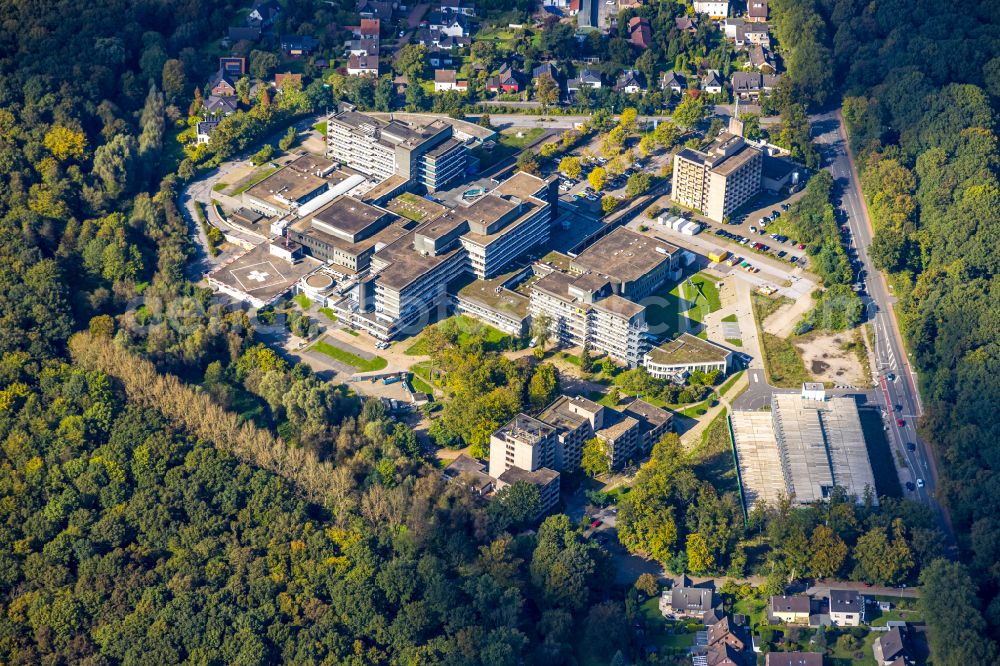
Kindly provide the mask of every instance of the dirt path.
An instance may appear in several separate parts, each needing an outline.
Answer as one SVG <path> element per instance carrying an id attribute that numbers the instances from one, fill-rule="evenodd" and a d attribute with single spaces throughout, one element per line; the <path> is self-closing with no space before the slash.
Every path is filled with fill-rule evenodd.
<path id="1" fill-rule="evenodd" d="M 792 287 L 779 290 L 779 294 L 791 299 L 792 303 L 783 305 L 762 323 L 762 327 L 765 332 L 784 338 L 791 336 L 799 323 L 805 315 L 813 306 L 814 302 L 811 293 L 814 285 L 808 280 L 807 284 L 793 283 Z"/>

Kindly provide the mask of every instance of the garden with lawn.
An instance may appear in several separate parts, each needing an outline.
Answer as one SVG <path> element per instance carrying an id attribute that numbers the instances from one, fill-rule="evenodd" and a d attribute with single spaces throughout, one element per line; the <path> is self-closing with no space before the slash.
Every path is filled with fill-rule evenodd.
<path id="1" fill-rule="evenodd" d="M 314 343 L 309 349 L 323 354 L 340 362 L 351 366 L 362 372 L 371 372 L 384 369 L 388 364 L 387 360 L 381 357 L 377 356 L 371 359 L 365 359 L 333 345 L 325 339 Z"/>
<path id="2" fill-rule="evenodd" d="M 706 315 L 721 308 L 717 277 L 701 272 L 684 278 L 668 291 L 655 294 L 662 302 L 651 302 L 646 305 L 646 319 L 652 334 L 672 338 L 681 332 L 697 332 L 699 337 L 707 337 L 703 330 L 698 332 Z"/>
<path id="3" fill-rule="evenodd" d="M 474 340 L 481 341 L 485 350 L 496 352 L 503 351 L 511 348 L 514 340 L 511 336 L 495 328 L 482 323 L 465 315 L 456 315 L 438 323 L 433 326 L 444 333 L 447 337 L 454 337 L 454 342 L 460 347 L 464 347 Z M 418 335 L 404 352 L 406 356 L 425 356 L 431 353 L 430 342 L 426 331 Z"/>

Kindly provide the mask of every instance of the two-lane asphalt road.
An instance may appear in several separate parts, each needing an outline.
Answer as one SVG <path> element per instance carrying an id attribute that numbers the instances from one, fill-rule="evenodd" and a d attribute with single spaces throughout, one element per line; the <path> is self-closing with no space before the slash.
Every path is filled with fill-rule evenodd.
<path id="1" fill-rule="evenodd" d="M 915 373 L 911 369 L 891 305 L 895 302 L 884 276 L 873 267 L 867 254 L 872 236 L 872 228 L 861 192 L 858 174 L 848 149 L 845 132 L 838 112 L 832 111 L 812 117 L 813 136 L 822 151 L 824 165 L 833 175 L 842 199 L 841 208 L 845 212 L 850 235 L 866 274 L 864 302 L 868 319 L 873 329 L 877 367 L 872 369 L 878 386 L 875 392 L 886 413 L 887 433 L 895 456 L 903 456 L 912 478 L 901 478 L 902 483 L 914 483 L 914 491 L 905 491 L 907 496 L 927 502 L 939 512 L 947 529 L 946 519 L 935 497 L 936 473 L 934 460 L 926 444 L 919 439 L 916 432 L 916 419 L 922 414 Z"/>

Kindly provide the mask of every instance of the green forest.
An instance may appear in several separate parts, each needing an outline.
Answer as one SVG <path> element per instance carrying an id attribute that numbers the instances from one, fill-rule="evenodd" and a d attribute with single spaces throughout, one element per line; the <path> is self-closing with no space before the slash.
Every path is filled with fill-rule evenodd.
<path id="1" fill-rule="evenodd" d="M 890 272 L 890 283 L 899 299 L 897 313 L 920 378 L 925 413 L 918 428 L 932 445 L 943 477 L 938 487 L 958 537 L 965 571 L 941 572 L 942 580 L 924 595 L 940 594 L 930 627 L 938 664 L 987 664 L 996 662 L 1000 622 L 1000 524 L 997 517 L 1000 506 L 1000 423 L 994 407 L 1000 393 L 1000 322 L 1000 259 L 1000 189 L 996 126 L 1000 89 L 1000 40 L 995 31 L 998 5 L 988 0 L 954 4 L 929 1 L 841 0 L 819 3 L 830 25 L 832 57 L 837 80 L 844 90 L 843 112 L 862 173 L 862 183 L 876 233 L 870 255 L 878 268 Z M 949 582 L 954 578 L 964 579 L 951 586 L 968 594 L 949 593 Z"/>

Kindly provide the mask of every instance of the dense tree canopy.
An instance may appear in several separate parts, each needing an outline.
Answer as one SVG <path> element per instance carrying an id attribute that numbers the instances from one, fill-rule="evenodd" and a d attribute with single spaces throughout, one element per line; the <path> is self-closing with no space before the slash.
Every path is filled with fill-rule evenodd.
<path id="1" fill-rule="evenodd" d="M 964 3 L 961 11 L 935 2 L 828 0 L 822 6 L 832 25 L 835 72 L 845 86 L 844 114 L 853 148 L 860 153 L 863 187 L 876 231 L 871 257 L 879 267 L 890 271 L 901 324 L 919 374 L 925 413 L 919 430 L 932 443 L 943 476 L 936 495 L 947 504 L 983 604 L 962 604 L 962 612 L 973 619 L 981 606 L 994 639 L 1000 624 L 1000 578 L 993 544 L 1000 542 L 997 461 L 1000 444 L 1000 423 L 992 406 L 1000 395 L 1000 380 L 995 370 L 1000 360 L 996 331 L 1000 330 L 997 243 L 1000 220 L 1000 186 L 996 135 L 997 82 L 1000 42 L 996 34 L 996 4 L 987 0 Z M 977 636 L 956 647 L 945 634 L 964 642 L 957 632 L 978 623 L 965 619 L 951 623 L 950 618 L 930 633 L 945 662 L 984 663 L 994 646 L 984 646 Z M 947 574 L 959 580 L 966 575 L 957 565 Z M 978 652 L 977 659 L 967 659 L 965 649 Z"/>

